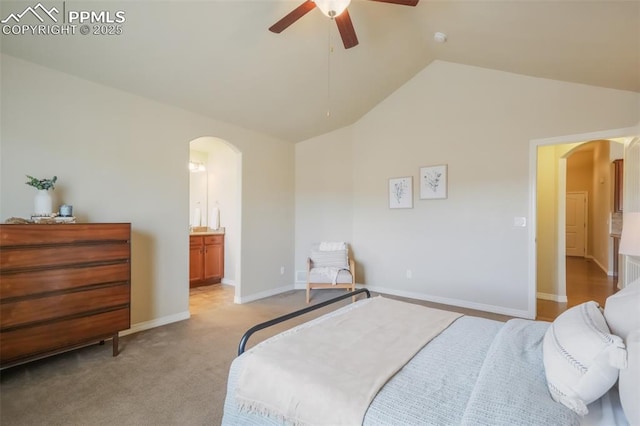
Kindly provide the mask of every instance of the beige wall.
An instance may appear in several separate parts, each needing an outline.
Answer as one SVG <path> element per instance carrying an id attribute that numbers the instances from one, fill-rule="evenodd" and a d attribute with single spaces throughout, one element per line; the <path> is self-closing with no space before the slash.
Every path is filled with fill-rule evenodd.
<path id="1" fill-rule="evenodd" d="M 59 184 L 55 191 L 56 202 L 73 204 L 78 218 L 92 222 L 132 222 L 132 322 L 142 327 L 183 318 L 188 314 L 188 272 L 189 178 L 188 174 L 189 142 L 201 136 L 217 136 L 233 144 L 242 154 L 242 185 L 241 254 L 242 274 L 240 300 L 282 287 L 286 283 L 279 270 L 280 265 L 293 269 L 294 149 L 291 144 L 232 125 L 211 119 L 3 55 L 1 66 L 1 127 L 0 216 L 3 221 L 12 216 L 30 216 L 34 194 L 25 184 L 25 174 L 44 177 L 58 175 Z"/>
<path id="2" fill-rule="evenodd" d="M 353 168 L 354 160 L 352 140 L 352 127 L 347 127 L 297 144 L 295 150 L 296 165 L 295 174 L 296 201 L 295 205 L 296 279 L 298 286 L 303 285 L 306 279 L 305 267 L 311 243 L 322 241 L 353 241 Z M 356 260 L 359 258 L 356 250 L 353 255 Z"/>
<path id="3" fill-rule="evenodd" d="M 517 315 L 527 315 L 529 307 L 528 282 L 529 276 L 528 229 L 514 226 L 514 218 L 528 217 L 531 185 L 529 181 L 529 146 L 533 139 L 633 126 L 637 122 L 639 94 L 535 78 L 456 64 L 435 61 L 352 126 L 353 164 L 352 244 L 364 273 L 358 281 L 381 291 Z M 449 195 L 447 200 L 418 200 L 418 174 L 420 166 L 449 164 Z M 387 186 L 389 177 L 414 176 L 414 209 L 388 209 Z M 305 171 L 312 161 L 311 155 L 303 159 L 299 151 L 334 138 L 329 135 L 296 146 L 297 160 L 296 182 L 310 178 Z M 313 211 L 321 206 L 310 192 L 305 195 L 304 204 L 297 187 L 296 211 Z M 323 149 L 323 158 L 336 158 L 345 150 L 343 145 Z M 296 223 L 303 223 L 308 217 L 296 215 Z M 302 268 L 301 256 L 296 256 L 296 268 Z M 307 242 L 298 237 L 297 242 L 306 246 Z M 413 278 L 407 278 L 406 270 L 411 270 Z"/>
<path id="4" fill-rule="evenodd" d="M 536 229 L 537 251 L 537 292 L 547 298 L 560 301 L 565 301 L 561 298 L 566 297 L 566 292 L 557 288 L 558 274 L 558 268 L 562 265 L 558 265 L 558 247 L 557 242 L 559 237 L 564 238 L 564 234 L 558 229 L 557 216 L 559 208 L 558 187 L 558 181 L 566 175 L 559 170 L 559 161 L 561 157 L 564 145 L 539 146 L 537 154 L 537 225 Z"/>

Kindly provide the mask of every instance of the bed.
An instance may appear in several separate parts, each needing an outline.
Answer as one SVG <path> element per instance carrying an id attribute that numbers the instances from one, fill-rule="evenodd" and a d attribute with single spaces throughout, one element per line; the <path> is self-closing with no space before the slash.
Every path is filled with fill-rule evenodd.
<path id="1" fill-rule="evenodd" d="M 628 357 L 634 368 L 627 368 L 627 352 L 622 337 L 603 332 L 604 315 L 594 302 L 572 308 L 552 323 L 519 319 L 502 322 L 470 316 L 456 316 L 439 328 L 425 327 L 434 332 L 408 359 L 388 369 L 387 375 L 365 383 L 362 391 L 353 382 L 369 370 L 381 370 L 380 365 L 366 366 L 360 371 L 358 366 L 387 353 L 389 347 L 404 346 L 403 342 L 379 343 L 385 349 L 377 350 L 361 342 L 370 338 L 348 335 L 356 355 L 341 352 L 346 344 L 336 338 L 337 344 L 327 340 L 308 353 L 307 336 L 318 336 L 333 324 L 354 324 L 353 315 L 375 308 L 380 296 L 358 301 L 272 337 L 244 352 L 247 340 L 253 332 L 313 310 L 314 306 L 253 327 L 241 340 L 238 356 L 230 366 L 222 425 L 342 424 L 387 425 L 621 425 L 636 424 L 638 394 L 638 355 Z M 634 348 L 640 347 L 638 310 L 640 297 L 640 282 L 616 299 L 632 311 L 631 317 L 616 306 L 612 318 L 622 318 L 624 332 L 637 341 Z M 325 368 L 326 361 L 334 358 L 343 360 L 332 365 L 345 379 L 336 379 L 330 369 Z M 411 303 L 394 301 L 402 312 L 414 309 Z M 629 372 L 625 386 L 617 385 L 619 372 Z M 382 325 L 390 321 L 377 311 L 372 311 Z M 353 295 L 353 293 L 316 305 L 321 307 Z M 302 349 L 289 345 L 296 339 L 303 339 Z M 580 354 L 584 347 L 599 354 Z M 433 311 L 417 313 L 431 319 Z M 362 333 L 356 325 L 343 328 Z M 577 338 L 592 333 L 592 341 Z M 412 330 L 406 330 L 411 340 L 416 340 Z M 402 314 L 396 310 L 389 315 L 395 318 Z M 363 317 L 379 328 L 371 317 Z M 621 405 L 625 398 L 634 404 Z M 401 329 L 390 328 L 392 335 Z"/>

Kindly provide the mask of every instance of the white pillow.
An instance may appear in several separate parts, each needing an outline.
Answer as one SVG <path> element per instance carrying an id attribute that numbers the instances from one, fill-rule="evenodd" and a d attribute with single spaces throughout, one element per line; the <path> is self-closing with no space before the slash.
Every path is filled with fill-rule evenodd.
<path id="1" fill-rule="evenodd" d="M 335 268 L 348 269 L 348 257 L 346 248 L 341 250 L 330 251 L 316 250 L 312 250 L 310 258 L 313 263 L 312 268 L 328 267 Z"/>
<path id="2" fill-rule="evenodd" d="M 626 369 L 620 370 L 618 386 L 621 404 L 626 417 L 630 425 L 640 425 L 640 327 L 628 334 L 626 340 L 628 365 Z"/>
<path id="3" fill-rule="evenodd" d="M 608 297 L 605 304 L 604 315 L 607 323 L 612 333 L 625 339 L 630 332 L 640 328 L 640 277 L 616 293 Z"/>
<path id="4" fill-rule="evenodd" d="M 626 367 L 626 353 L 622 339 L 610 333 L 604 318 L 596 302 L 591 301 L 571 308 L 557 317 L 545 334 L 543 342 L 543 359 L 548 387 L 554 400 L 563 404 L 580 415 L 588 414 L 587 405 L 599 398 L 614 385 L 618 377 L 618 369 Z"/>

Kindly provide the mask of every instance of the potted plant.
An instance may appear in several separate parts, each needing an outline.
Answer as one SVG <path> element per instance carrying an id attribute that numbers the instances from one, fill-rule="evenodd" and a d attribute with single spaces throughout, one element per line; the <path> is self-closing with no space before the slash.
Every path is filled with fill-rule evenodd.
<path id="1" fill-rule="evenodd" d="M 25 183 L 39 190 L 35 197 L 34 202 L 35 209 L 34 216 L 51 216 L 52 212 L 52 199 L 48 191 L 49 189 L 53 190 L 55 188 L 55 184 L 57 180 L 57 175 L 50 179 L 38 179 L 30 175 L 26 175 L 29 180 Z"/>

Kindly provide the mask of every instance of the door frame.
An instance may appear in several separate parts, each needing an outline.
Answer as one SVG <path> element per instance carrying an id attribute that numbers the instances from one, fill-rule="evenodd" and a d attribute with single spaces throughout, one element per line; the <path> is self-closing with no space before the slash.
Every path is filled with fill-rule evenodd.
<path id="1" fill-rule="evenodd" d="M 564 208 L 565 216 L 565 224 L 564 222 L 565 236 L 566 234 L 566 197 L 570 194 L 580 194 L 584 196 L 585 203 L 584 222 L 584 231 L 583 236 L 584 240 L 583 243 L 584 251 L 582 257 L 587 257 L 588 248 L 589 220 L 589 193 L 586 191 L 565 191 L 565 204 Z M 566 255 L 566 237 L 565 239 L 565 257 Z M 569 156 L 573 151 L 573 150 L 568 153 Z M 566 190 L 566 184 L 565 187 Z"/>
<path id="2" fill-rule="evenodd" d="M 536 298 L 537 288 L 537 244 L 536 240 L 537 226 L 537 157 L 538 147 L 550 145 L 556 145 L 574 143 L 594 140 L 630 137 L 640 135 L 640 122 L 636 126 L 579 134 L 560 136 L 548 138 L 533 139 L 529 140 L 529 212 L 530 222 L 528 237 L 528 304 L 527 311 L 529 319 L 535 319 L 537 311 L 537 302 Z M 564 190 L 558 201 L 563 203 L 558 207 L 564 209 L 566 186 L 566 158 L 561 159 L 558 180 L 560 184 L 564 185 Z M 566 269 L 564 265 L 558 265 L 558 277 L 562 276 L 562 280 L 558 282 L 558 292 L 566 295 Z M 558 236 L 558 257 L 565 257 L 564 219 L 562 231 Z M 564 172 L 561 170 L 564 163 Z"/>

